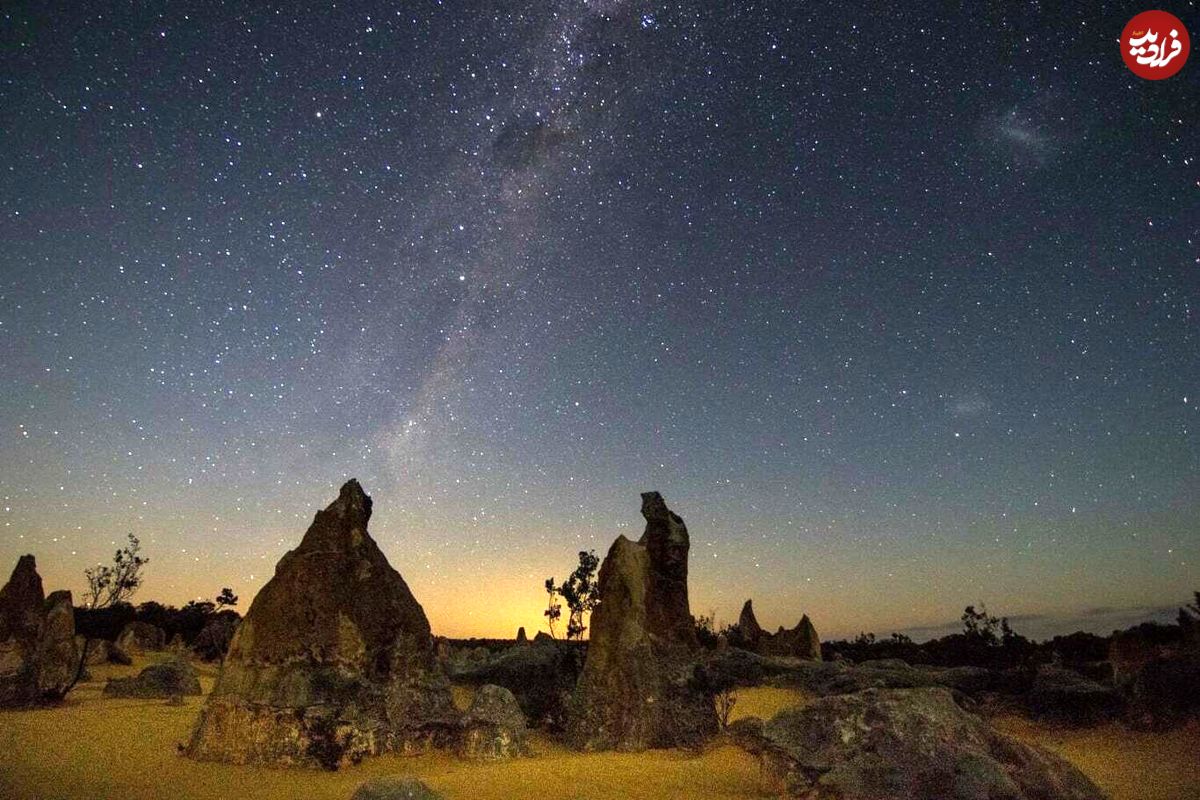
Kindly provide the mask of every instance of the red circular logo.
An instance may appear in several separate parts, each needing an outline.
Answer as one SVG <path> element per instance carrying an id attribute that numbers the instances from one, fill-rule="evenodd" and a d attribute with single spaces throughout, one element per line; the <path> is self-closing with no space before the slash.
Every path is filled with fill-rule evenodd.
<path id="1" fill-rule="evenodd" d="M 1187 60 L 1190 49 L 1190 39 L 1187 31 L 1180 20 L 1172 14 L 1161 10 L 1149 10 L 1136 15 L 1125 26 L 1120 38 L 1121 55 L 1126 65 L 1139 77 L 1150 80 L 1158 80 L 1168 78 L 1176 74 Z"/>

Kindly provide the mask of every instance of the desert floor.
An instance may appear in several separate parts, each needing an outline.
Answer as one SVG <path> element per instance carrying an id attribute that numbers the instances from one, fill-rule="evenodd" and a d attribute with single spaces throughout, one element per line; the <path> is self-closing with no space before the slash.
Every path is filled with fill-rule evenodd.
<path id="1" fill-rule="evenodd" d="M 256 800 L 347 800 L 360 782 L 375 776 L 404 773 L 417 776 L 452 800 L 490 800 L 539 796 L 567 800 L 620 800 L 626 798 L 768 798 L 759 784 L 757 762 L 734 746 L 715 744 L 700 754 L 664 751 L 641 754 L 577 754 L 541 737 L 534 738 L 534 757 L 498 764 L 472 764 L 441 754 L 412 757 L 379 757 L 336 773 L 195 763 L 178 755 L 176 745 L 186 740 L 203 698 L 187 698 L 184 707 L 171 707 L 158 700 L 106 700 L 100 693 L 105 677 L 136 673 L 136 667 L 106 666 L 92 669 L 96 680 L 78 687 L 64 707 L 0 714 L 0 797 L 16 800 L 103 799 L 146 800 L 153 798 L 224 800 L 235 797 Z M 997 723 L 1010 734 L 1052 749 L 1076 764 L 1117 800 L 1200 800 L 1200 731 L 1195 727 L 1166 734 L 1131 733 L 1116 725 L 1084 730 L 1054 729 L 1017 718 L 1003 718 Z M 784 706 L 805 700 L 801 694 L 777 689 L 742 690 L 733 716 L 768 716 Z M 200 666 L 204 691 L 210 690 L 216 670 Z"/>

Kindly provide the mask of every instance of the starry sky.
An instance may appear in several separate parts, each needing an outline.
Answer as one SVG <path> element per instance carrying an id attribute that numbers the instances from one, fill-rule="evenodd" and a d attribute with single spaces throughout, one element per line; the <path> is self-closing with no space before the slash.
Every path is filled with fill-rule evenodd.
<path id="1" fill-rule="evenodd" d="M 140 598 L 179 603 L 232 586 L 246 604 L 345 479 L 357 476 L 376 501 L 372 532 L 443 635 L 504 635 L 541 626 L 545 577 L 566 577 L 580 548 L 604 553 L 617 534 L 640 534 L 639 492 L 656 488 L 690 526 L 692 610 L 732 622 L 749 596 L 764 627 L 791 626 L 807 611 L 824 637 L 936 628 L 981 601 L 1031 635 L 1126 625 L 1182 603 L 1200 583 L 1200 65 L 1151 83 L 1123 66 L 1116 37 L 1140 5 L 1100 3 L 905 4 L 884 14 L 839 3 L 590 0 L 407 2 L 13 3 L 0 10 L 0 564 L 32 551 L 48 586 L 82 589 L 82 574 L 133 531 L 151 560 Z M 1164 5 L 1199 33 L 1195 2 Z"/>

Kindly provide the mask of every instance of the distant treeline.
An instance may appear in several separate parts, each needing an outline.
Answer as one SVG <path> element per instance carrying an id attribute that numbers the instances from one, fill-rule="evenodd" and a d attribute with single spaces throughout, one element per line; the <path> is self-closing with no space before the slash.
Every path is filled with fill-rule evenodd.
<path id="1" fill-rule="evenodd" d="M 128 624 L 136 621 L 152 624 L 163 630 L 168 642 L 178 634 L 185 644 L 192 645 L 203 629 L 213 620 L 226 619 L 236 622 L 242 618 L 231 608 L 218 609 L 215 603 L 207 601 L 192 601 L 180 608 L 148 600 L 136 606 L 123 602 L 108 607 L 95 609 L 75 607 L 75 626 L 77 634 L 93 639 L 115 640 Z"/>
<path id="2" fill-rule="evenodd" d="M 1120 633 L 1135 635 L 1148 644 L 1173 645 L 1180 643 L 1184 633 L 1179 625 L 1146 622 L 1124 631 L 1105 636 L 1082 632 L 1057 636 L 1042 642 L 1035 642 L 1010 630 L 1007 635 L 990 636 L 970 631 L 950 635 L 918 644 L 902 634 L 894 634 L 886 638 L 877 638 L 873 633 L 861 634 L 854 639 L 822 642 L 822 656 L 827 660 L 843 657 L 855 662 L 878 659 L 901 659 L 911 664 L 925 664 L 944 667 L 975 666 L 999 669 L 1055 662 L 1070 666 L 1082 665 L 1107 660 L 1112 639 Z"/>

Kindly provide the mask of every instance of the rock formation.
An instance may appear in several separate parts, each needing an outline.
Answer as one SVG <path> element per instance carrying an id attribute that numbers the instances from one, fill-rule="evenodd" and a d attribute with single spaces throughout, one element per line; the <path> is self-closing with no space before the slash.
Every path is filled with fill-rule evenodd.
<path id="1" fill-rule="evenodd" d="M 72 594 L 66 590 L 51 592 L 45 603 L 46 612 L 38 649 L 39 677 L 39 687 L 43 696 L 51 698 L 61 697 L 74 680 L 79 665 L 80 653 L 75 642 L 74 610 Z"/>
<path id="2" fill-rule="evenodd" d="M 502 687 L 489 684 L 480 687 L 462 721 L 462 729 L 458 752 L 465 758 L 490 761 L 506 759 L 528 754 L 526 721 L 521 708 L 512 692 Z"/>
<path id="3" fill-rule="evenodd" d="M 36 570 L 35 559 L 31 554 L 20 557 L 8 583 L 0 591 L 0 707 L 19 707 L 35 704 L 40 699 L 39 672 L 37 657 L 45 613 L 42 581 Z"/>
<path id="4" fill-rule="evenodd" d="M 751 599 L 747 599 L 739 616 L 738 631 L 741 643 L 749 649 L 753 650 L 764 633 L 757 620 L 754 613 Z"/>
<path id="5" fill-rule="evenodd" d="M 790 630 L 781 628 L 775 635 L 763 635 L 758 642 L 757 652 L 766 655 L 782 656 L 821 661 L 820 641 L 814 626 L 807 615 L 803 615 L 796 627 Z"/>
<path id="6" fill-rule="evenodd" d="M 600 603 L 591 617 L 591 638 L 583 671 L 573 697 L 567 737 L 575 747 L 587 750 L 639 750 L 652 747 L 696 746 L 718 727 L 711 694 L 697 677 L 694 663 L 699 649 L 689 605 L 687 582 L 689 539 L 684 520 L 669 510 L 658 492 L 642 494 L 642 513 L 648 523 L 640 541 L 633 542 L 620 535 L 612 545 L 599 571 L 598 584 Z"/>
<path id="7" fill-rule="evenodd" d="M 150 623 L 139 621 L 134 621 L 127 624 L 118 636 L 115 643 L 118 648 L 130 655 L 140 652 L 161 651 L 166 647 L 166 634 L 162 629 Z"/>
<path id="8" fill-rule="evenodd" d="M 821 660 L 820 640 L 815 628 L 807 615 L 803 615 L 796 627 L 789 630 L 780 626 L 775 634 L 768 633 L 761 628 L 754 613 L 752 601 L 748 599 L 743 606 L 737 626 L 732 631 L 731 644 L 761 655 L 790 657 L 811 660 Z"/>
<path id="9" fill-rule="evenodd" d="M 43 701 L 60 699 L 74 679 L 80 656 L 74 636 L 74 609 L 70 591 L 57 591 L 44 599 L 42 583 L 32 554 L 20 557 L 9 581 L 0 591 L 0 707 L 24 707 Z"/>
<path id="10" fill-rule="evenodd" d="M 529 644 L 529 640 L 528 640 L 525 628 L 522 626 L 518 628 L 516 639 L 516 643 L 519 645 Z"/>
<path id="11" fill-rule="evenodd" d="M 495 657 L 482 663 L 448 661 L 448 668 L 455 683 L 474 685 L 496 684 L 512 692 L 531 726 L 560 730 L 565 724 L 568 705 L 582 669 L 582 643 L 556 641 L 548 637 L 536 639 L 527 645 L 510 647 Z"/>
<path id="12" fill-rule="evenodd" d="M 178 656 L 165 662 L 146 667 L 136 677 L 115 678 L 108 681 L 104 689 L 104 694 L 111 697 L 127 697 L 168 699 L 183 695 L 200 696 L 201 688 L 197 675 L 191 664 L 185 657 Z"/>
<path id="13" fill-rule="evenodd" d="M 911 800 L 1104 800 L 1104 794 L 1074 766 L 1048 751 L 1026 745 L 995 730 L 982 719 L 959 708 L 947 689 L 870 690 L 820 699 L 806 706 L 784 710 L 764 724 L 750 717 L 733 725 L 734 739 L 760 758 L 769 788 L 790 797 L 853 800 L 904 798 Z"/>
<path id="14" fill-rule="evenodd" d="M 390 566 L 367 529 L 373 503 L 353 479 L 343 486 L 337 499 L 317 515 L 297 548 L 284 555 L 237 629 L 216 684 L 199 719 L 186 752 L 193 758 L 238 763 L 274 763 L 333 768 L 366 755 L 387 751 L 413 752 L 455 734 L 458 721 L 447 683 L 436 664 L 428 619 L 399 573 Z"/>
<path id="15" fill-rule="evenodd" d="M 79 652 L 83 652 L 86 646 L 85 666 L 93 666 L 108 663 L 110 654 L 111 642 L 105 639 L 90 639 L 78 634 L 75 638 L 75 643 Z"/>

